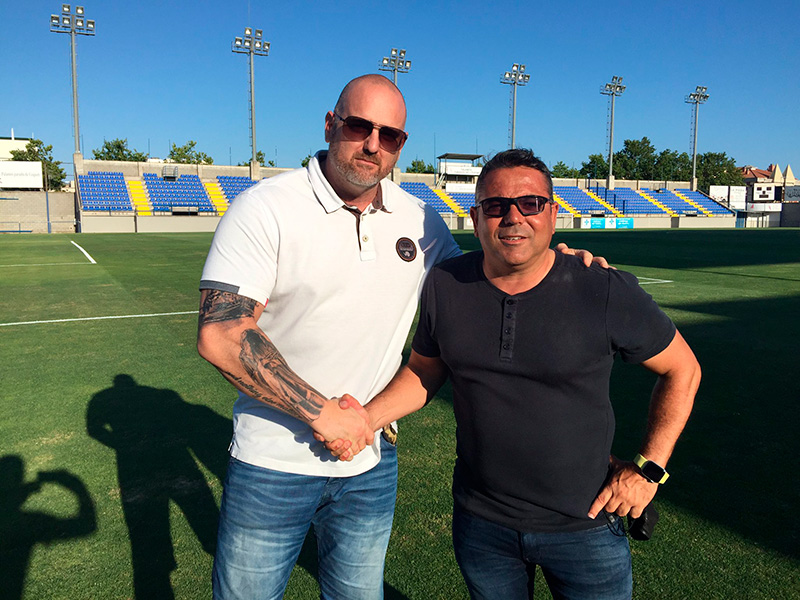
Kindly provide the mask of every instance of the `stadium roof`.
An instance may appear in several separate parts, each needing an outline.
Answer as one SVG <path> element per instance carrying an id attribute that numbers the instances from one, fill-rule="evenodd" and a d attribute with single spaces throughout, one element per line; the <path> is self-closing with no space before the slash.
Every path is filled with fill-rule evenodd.
<path id="1" fill-rule="evenodd" d="M 767 170 L 757 168 L 750 165 L 748 165 L 741 168 L 742 173 L 744 180 L 771 180 L 773 176 L 773 165 L 770 165 Z"/>
<path id="2" fill-rule="evenodd" d="M 789 164 L 784 172 L 778 164 L 771 164 L 766 170 L 757 168 L 749 165 L 740 168 L 745 182 L 756 183 L 769 183 L 784 184 L 795 183 L 796 179 Z"/>
<path id="3" fill-rule="evenodd" d="M 483 157 L 483 154 L 468 154 L 450 153 L 446 153 L 437 157 L 438 159 L 463 160 L 468 160 L 473 161 Z"/>

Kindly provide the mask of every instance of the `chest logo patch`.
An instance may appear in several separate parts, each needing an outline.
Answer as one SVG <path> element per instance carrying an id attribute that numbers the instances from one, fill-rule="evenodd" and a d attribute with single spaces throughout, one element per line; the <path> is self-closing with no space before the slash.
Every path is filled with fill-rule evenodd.
<path id="1" fill-rule="evenodd" d="M 417 248 L 413 241 L 405 236 L 397 240 L 396 245 L 396 251 L 401 259 L 407 262 L 413 261 L 417 255 Z"/>

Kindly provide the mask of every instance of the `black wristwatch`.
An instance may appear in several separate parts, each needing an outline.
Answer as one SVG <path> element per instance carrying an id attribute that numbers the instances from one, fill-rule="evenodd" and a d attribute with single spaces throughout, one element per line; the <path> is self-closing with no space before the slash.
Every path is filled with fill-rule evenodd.
<path id="1" fill-rule="evenodd" d="M 639 468 L 642 474 L 649 482 L 661 484 L 665 483 L 669 476 L 665 469 L 656 463 L 647 459 L 640 454 L 637 454 L 634 458 L 634 462 Z"/>

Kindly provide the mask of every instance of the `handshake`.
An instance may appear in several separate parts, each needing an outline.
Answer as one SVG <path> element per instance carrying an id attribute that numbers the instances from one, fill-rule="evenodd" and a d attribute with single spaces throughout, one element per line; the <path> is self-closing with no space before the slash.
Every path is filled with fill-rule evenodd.
<path id="1" fill-rule="evenodd" d="M 323 442 L 326 448 L 338 459 L 350 461 L 357 454 L 367 446 L 373 443 L 375 432 L 368 413 L 355 398 L 348 394 L 344 394 L 340 399 L 335 398 L 325 402 L 318 418 L 310 424 L 314 432 L 314 436 L 317 441 Z"/>

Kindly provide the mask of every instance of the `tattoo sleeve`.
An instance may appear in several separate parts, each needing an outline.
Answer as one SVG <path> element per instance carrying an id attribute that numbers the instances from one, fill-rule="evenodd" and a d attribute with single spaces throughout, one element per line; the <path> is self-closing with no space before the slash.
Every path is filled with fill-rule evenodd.
<path id="1" fill-rule="evenodd" d="M 233 293 L 216 290 L 210 290 L 203 302 L 199 312 L 199 324 L 215 323 L 228 321 L 232 321 L 248 317 L 253 317 L 257 303 L 255 300 Z"/>
<path id="2" fill-rule="evenodd" d="M 240 337 L 240 350 L 237 358 L 236 373 L 218 366 L 217 368 L 226 379 L 253 398 L 306 422 L 314 421 L 319 417 L 325 398 L 297 375 L 288 365 L 274 344 L 260 329 L 251 327 L 243 330 Z M 218 323 L 233 323 L 242 319 L 254 317 L 257 302 L 234 293 L 211 290 L 206 296 L 200 309 L 199 326 Z"/>

